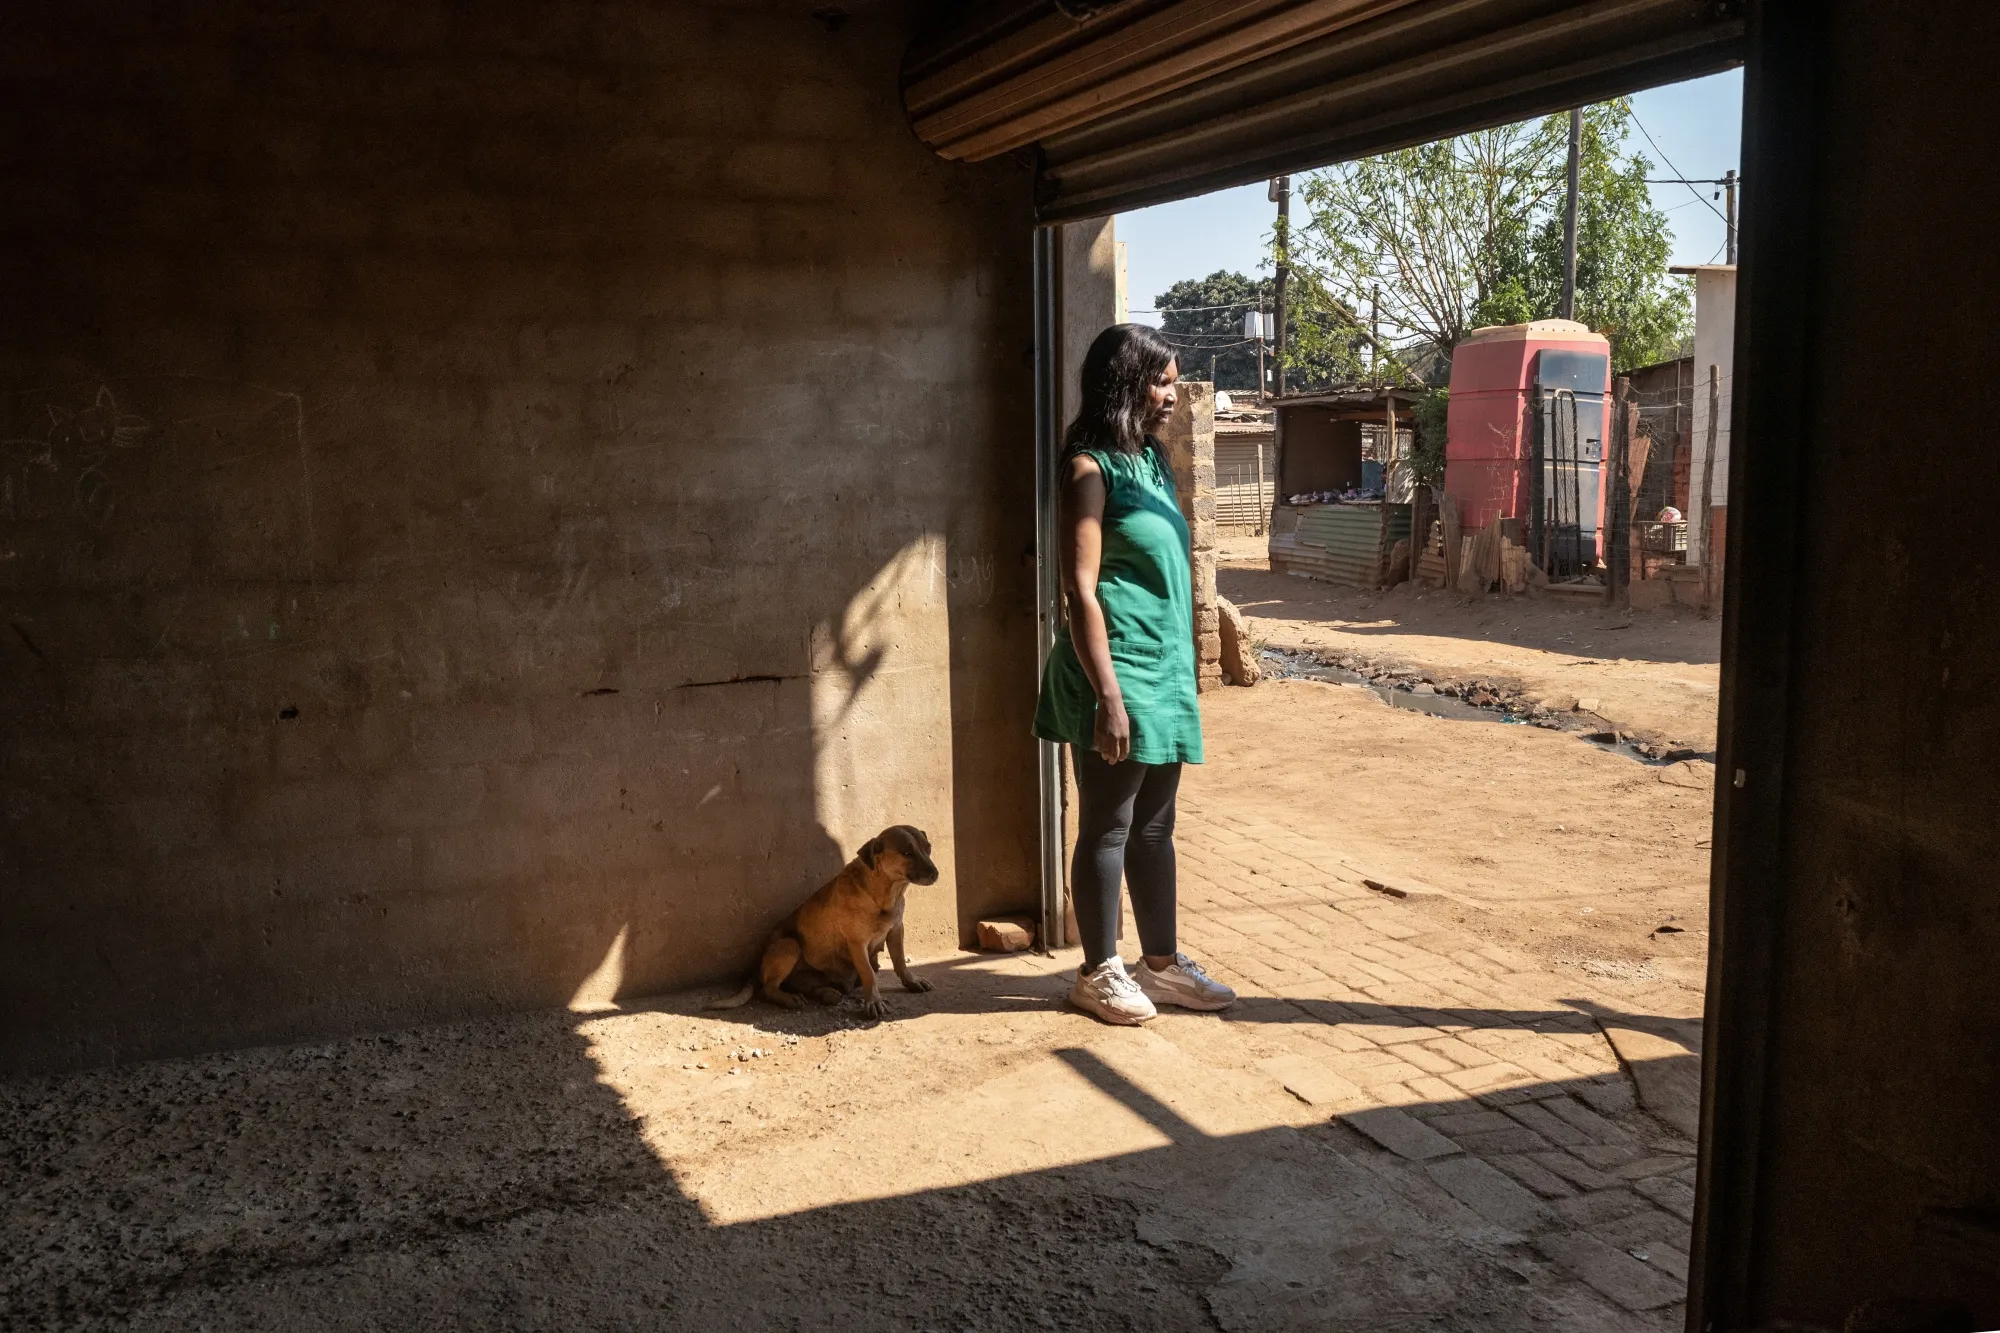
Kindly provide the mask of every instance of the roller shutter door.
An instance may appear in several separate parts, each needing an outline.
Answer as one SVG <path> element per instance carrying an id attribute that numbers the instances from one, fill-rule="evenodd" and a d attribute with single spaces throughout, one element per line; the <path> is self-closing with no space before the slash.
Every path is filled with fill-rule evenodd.
<path id="1" fill-rule="evenodd" d="M 1553 111 L 1739 63 L 1744 29 L 1741 4 L 1722 0 L 1132 0 L 1106 5 L 1077 0 L 995 0 L 960 11 L 958 21 L 913 46 L 905 65 L 904 100 L 917 136 L 947 158 L 973 161 L 1033 147 L 1038 161 L 1038 217 L 1045 223 L 1097 216 Z"/>
<path id="2" fill-rule="evenodd" d="M 1221 528 L 1243 531 L 1261 531 L 1268 524 L 1275 488 L 1275 462 L 1271 432 L 1238 436 L 1225 435 L 1218 429 L 1214 450 L 1216 524 Z"/>

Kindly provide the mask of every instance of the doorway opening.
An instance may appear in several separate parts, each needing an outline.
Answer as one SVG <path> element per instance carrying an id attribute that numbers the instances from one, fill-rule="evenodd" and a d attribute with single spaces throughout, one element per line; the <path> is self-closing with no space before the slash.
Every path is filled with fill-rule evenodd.
<path id="1" fill-rule="evenodd" d="M 1208 763 L 1183 777 L 1180 834 L 1182 946 L 1282 1021 L 1223 1024 L 1231 1039 L 1188 1054 L 1191 1080 L 1210 1062 L 1247 1063 L 1329 1117 L 1328 1146 L 1369 1163 L 1386 1190 L 1497 1229 L 1540 1299 L 1594 1301 L 1668 1328 L 1684 1316 L 1696 1166 L 1721 634 L 1721 516 L 1726 513 L 1728 360 L 1741 80 L 1733 72 L 1459 139 L 1083 224 L 1125 280 L 1112 306 L 1175 340 L 1191 390 L 1168 448 L 1193 460 L 1182 504 L 1192 526 L 1202 647 Z M 1095 289 L 1064 274 L 1066 329 Z M 1464 247 L 1464 259 L 1435 259 L 1441 237 Z"/>

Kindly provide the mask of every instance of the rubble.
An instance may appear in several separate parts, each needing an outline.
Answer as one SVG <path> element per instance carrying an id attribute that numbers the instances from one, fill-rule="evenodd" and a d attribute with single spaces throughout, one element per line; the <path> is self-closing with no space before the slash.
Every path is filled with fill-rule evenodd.
<path id="1" fill-rule="evenodd" d="M 1240 610 L 1227 599 L 1217 598 L 1221 643 L 1221 663 L 1224 680 L 1229 684 L 1248 687 L 1257 683 L 1263 677 L 1259 657 Z"/>

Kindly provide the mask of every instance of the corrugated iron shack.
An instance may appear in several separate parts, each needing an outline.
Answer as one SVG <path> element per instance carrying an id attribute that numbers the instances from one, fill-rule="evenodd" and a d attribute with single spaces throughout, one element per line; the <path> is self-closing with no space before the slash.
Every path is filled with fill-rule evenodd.
<path id="1" fill-rule="evenodd" d="M 1418 395 L 1402 389 L 1354 388 L 1274 399 L 1276 493 L 1271 512 L 1269 555 L 1272 570 L 1364 588 L 1377 588 L 1386 583 L 1390 553 L 1411 531 L 1410 481 L 1404 464 L 1412 446 L 1411 411 Z"/>

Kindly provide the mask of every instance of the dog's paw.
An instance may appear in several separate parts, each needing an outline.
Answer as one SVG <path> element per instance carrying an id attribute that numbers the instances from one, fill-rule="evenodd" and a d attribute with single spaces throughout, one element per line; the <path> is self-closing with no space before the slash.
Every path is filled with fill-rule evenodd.
<path id="1" fill-rule="evenodd" d="M 922 978 L 913 978 L 903 981 L 904 989 L 909 992 L 918 993 L 928 992 L 934 989 L 932 982 Z"/>
<path id="2" fill-rule="evenodd" d="M 879 998 L 865 1000 L 862 1004 L 862 1011 L 867 1017 L 878 1020 L 885 1019 L 890 1011 L 886 1001 Z"/>

